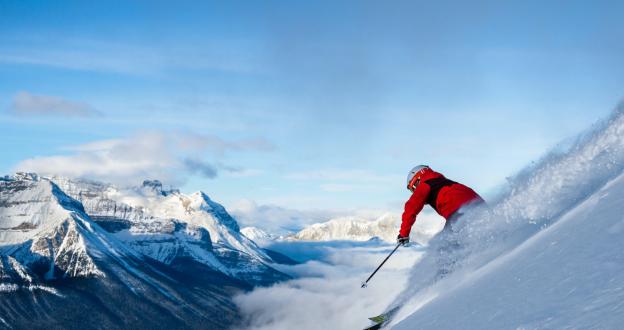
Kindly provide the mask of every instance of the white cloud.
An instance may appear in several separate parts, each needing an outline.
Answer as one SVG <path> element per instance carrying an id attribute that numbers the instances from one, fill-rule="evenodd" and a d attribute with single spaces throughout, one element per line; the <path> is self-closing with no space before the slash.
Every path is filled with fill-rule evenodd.
<path id="1" fill-rule="evenodd" d="M 67 100 L 57 96 L 39 95 L 32 94 L 25 91 L 23 91 L 16 94 L 9 111 L 17 115 L 29 115 L 31 116 L 42 115 L 46 116 L 59 115 L 71 117 L 84 117 L 101 115 L 100 113 L 87 103 Z"/>
<path id="2" fill-rule="evenodd" d="M 35 172 L 45 175 L 59 175 L 71 177 L 81 177 L 95 179 L 115 183 L 121 185 L 131 185 L 148 178 L 156 178 L 171 184 L 181 184 L 188 176 L 193 174 L 211 178 L 216 177 L 220 171 L 228 173 L 244 172 L 245 169 L 228 166 L 216 161 L 212 162 L 196 156 L 205 152 L 222 153 L 226 150 L 245 150 L 237 146 L 247 142 L 233 141 L 226 141 L 212 136 L 206 137 L 206 141 L 212 141 L 216 139 L 223 142 L 225 146 L 221 146 L 215 150 L 208 143 L 200 144 L 188 144 L 189 138 L 195 140 L 201 140 L 204 136 L 194 134 L 190 135 L 186 133 L 142 132 L 125 138 L 102 140 L 63 148 L 73 153 L 66 155 L 61 155 L 31 158 L 22 161 L 15 166 L 13 170 Z"/>
<path id="3" fill-rule="evenodd" d="M 362 329 L 371 324 L 366 318 L 380 314 L 403 289 L 406 283 L 409 268 L 421 258 L 423 251 L 419 247 L 403 248 L 394 255 L 364 290 L 360 285 L 391 249 L 389 245 L 381 246 L 368 243 L 338 242 L 316 243 L 303 243 L 295 242 L 269 247 L 306 263 L 279 269 L 297 277 L 296 279 L 267 288 L 258 288 L 249 293 L 237 296 L 235 300 L 245 319 L 245 329 L 269 329 L 273 330 L 292 329 Z"/>

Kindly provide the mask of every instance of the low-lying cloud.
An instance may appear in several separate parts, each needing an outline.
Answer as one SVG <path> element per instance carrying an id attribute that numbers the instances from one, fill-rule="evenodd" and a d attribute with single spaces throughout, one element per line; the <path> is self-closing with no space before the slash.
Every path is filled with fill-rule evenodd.
<path id="1" fill-rule="evenodd" d="M 241 328 L 258 330 L 263 329 L 279 330 L 284 329 L 363 329 L 371 323 L 366 318 L 380 314 L 394 298 L 405 287 L 409 268 L 420 259 L 423 253 L 422 248 L 415 246 L 403 248 L 394 255 L 365 289 L 360 288 L 361 284 L 391 249 L 393 246 L 374 243 L 336 242 L 315 243 L 311 242 L 278 243 L 269 247 L 305 262 L 299 265 L 282 267 L 279 269 L 298 278 L 267 288 L 259 288 L 249 293 L 234 298 L 244 317 L 244 323 Z"/>
<path id="2" fill-rule="evenodd" d="M 12 114 L 24 116 L 58 116 L 58 115 L 70 117 L 85 117 L 102 115 L 90 105 L 83 102 L 68 100 L 57 96 L 41 95 L 32 94 L 23 90 L 15 95 L 9 110 Z"/>

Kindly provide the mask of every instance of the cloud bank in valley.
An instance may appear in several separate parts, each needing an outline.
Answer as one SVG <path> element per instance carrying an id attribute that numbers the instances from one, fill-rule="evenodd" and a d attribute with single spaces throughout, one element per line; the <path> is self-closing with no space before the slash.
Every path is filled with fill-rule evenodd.
<path id="1" fill-rule="evenodd" d="M 276 241 L 269 243 L 265 247 L 287 255 L 302 263 L 294 266 L 278 266 L 280 270 L 291 275 L 296 279 L 265 288 L 258 288 L 248 293 L 238 296 L 235 300 L 245 318 L 240 328 L 249 330 L 314 329 L 362 329 L 370 324 L 368 317 L 380 314 L 408 285 L 407 281 L 411 268 L 422 259 L 426 252 L 426 247 L 417 244 L 401 247 L 375 276 L 366 289 L 359 288 L 361 284 L 393 248 L 395 243 L 388 244 L 378 240 L 371 240 L 363 242 L 340 240 L 322 242 L 306 241 Z M 439 231 L 439 219 L 429 214 L 416 224 L 413 231 L 426 243 Z"/>
<path id="2" fill-rule="evenodd" d="M 361 289 L 360 285 L 391 249 L 391 245 L 380 245 L 376 243 L 332 242 L 315 243 L 311 242 L 279 243 L 269 248 L 288 254 L 305 263 L 299 265 L 279 267 L 281 270 L 297 277 L 296 279 L 267 288 L 260 288 L 246 294 L 238 296 L 235 300 L 245 317 L 241 328 L 258 330 L 265 329 L 277 330 L 296 329 L 362 329 L 370 323 L 367 318 L 379 314 L 403 288 L 407 277 L 407 270 L 421 258 L 423 251 L 417 246 L 403 248 L 391 258 L 366 289 Z"/>

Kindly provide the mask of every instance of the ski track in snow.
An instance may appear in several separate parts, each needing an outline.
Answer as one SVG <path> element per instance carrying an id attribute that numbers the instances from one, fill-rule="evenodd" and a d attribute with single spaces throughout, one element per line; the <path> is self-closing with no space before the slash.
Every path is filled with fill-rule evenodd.
<path id="1" fill-rule="evenodd" d="M 0 318 L 0 322 L 5 326 L 10 329 L 12 329 L 11 325 L 6 322 L 1 316 Z"/>

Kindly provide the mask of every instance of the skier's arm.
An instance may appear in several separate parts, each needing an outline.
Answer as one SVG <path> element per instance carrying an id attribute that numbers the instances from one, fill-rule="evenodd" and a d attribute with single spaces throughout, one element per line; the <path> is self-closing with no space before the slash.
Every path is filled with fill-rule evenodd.
<path id="1" fill-rule="evenodd" d="M 428 195 L 430 189 L 427 184 L 419 184 L 405 205 L 404 211 L 402 217 L 402 222 L 400 231 L 399 235 L 402 237 L 408 237 L 410 233 L 412 227 L 415 221 L 417 216 L 423 208 L 425 204 L 427 195 Z"/>

